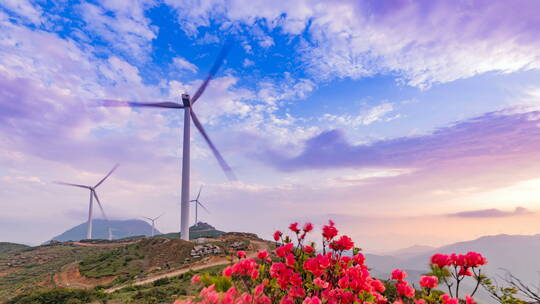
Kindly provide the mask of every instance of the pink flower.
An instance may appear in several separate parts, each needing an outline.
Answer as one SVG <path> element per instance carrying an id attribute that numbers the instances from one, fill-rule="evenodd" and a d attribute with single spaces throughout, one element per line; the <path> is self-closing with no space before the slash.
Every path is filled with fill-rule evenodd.
<path id="1" fill-rule="evenodd" d="M 434 254 L 431 259 L 431 264 L 437 265 L 438 267 L 442 268 L 451 264 L 451 260 L 448 255 L 441 254 L 437 253 L 438 254 Z"/>
<path id="2" fill-rule="evenodd" d="M 408 283 L 403 281 L 399 281 L 396 285 L 396 290 L 398 294 L 404 296 L 408 298 L 413 298 L 415 294 L 415 292 L 414 288 L 409 285 L 408 284 Z"/>
<path id="3" fill-rule="evenodd" d="M 288 294 L 290 297 L 301 298 L 306 296 L 304 289 L 300 287 L 291 287 Z"/>
<path id="4" fill-rule="evenodd" d="M 403 281 L 407 276 L 407 274 L 406 272 L 399 269 L 394 269 L 391 275 L 392 279 L 399 281 Z"/>
<path id="5" fill-rule="evenodd" d="M 416 299 L 415 301 L 414 299 L 414 304 L 426 304 L 426 301 L 423 299 Z"/>
<path id="6" fill-rule="evenodd" d="M 286 264 L 289 266 L 294 266 L 294 265 L 296 262 L 294 255 L 291 253 L 286 256 Z"/>
<path id="7" fill-rule="evenodd" d="M 269 255 L 270 254 L 266 251 L 262 251 L 258 252 L 258 253 L 257 257 L 262 260 L 266 260 L 266 259 Z"/>
<path id="8" fill-rule="evenodd" d="M 334 238 L 338 234 L 338 230 L 334 227 L 334 222 L 330 220 L 329 219 L 329 224 L 324 226 L 323 227 L 323 234 L 324 238 L 328 241 Z"/>
<path id="9" fill-rule="evenodd" d="M 476 304 L 475 300 L 470 296 L 468 295 L 465 296 L 466 300 L 466 304 Z"/>
<path id="10" fill-rule="evenodd" d="M 303 230 L 306 234 L 307 233 L 313 230 L 313 224 L 309 222 L 308 222 L 303 226 Z"/>
<path id="11" fill-rule="evenodd" d="M 192 283 L 199 283 L 201 280 L 200 276 L 198 275 L 194 275 L 191 280 Z"/>
<path id="12" fill-rule="evenodd" d="M 329 283 L 325 281 L 318 277 L 313 280 L 313 284 L 318 287 L 324 289 L 328 287 L 329 285 Z"/>
<path id="13" fill-rule="evenodd" d="M 302 303 L 303 304 L 320 304 L 323 302 L 316 296 L 312 296 L 314 297 L 306 297 Z"/>
<path id="14" fill-rule="evenodd" d="M 238 253 L 237 254 L 238 258 L 245 258 L 246 256 L 246 252 L 241 250 L 236 252 Z"/>
<path id="15" fill-rule="evenodd" d="M 260 296 L 264 291 L 264 286 L 265 288 L 264 284 L 260 284 L 256 286 L 254 292 L 256 296 Z"/>
<path id="16" fill-rule="evenodd" d="M 251 275 L 251 279 L 253 280 L 256 280 L 259 276 L 259 271 L 255 269 L 255 270 L 252 271 L 250 277 Z"/>
<path id="17" fill-rule="evenodd" d="M 343 236 L 341 236 L 337 241 L 333 241 L 330 245 L 330 249 L 331 248 L 336 251 L 343 251 L 352 249 L 354 246 L 354 244 L 351 238 L 345 235 Z"/>
<path id="18" fill-rule="evenodd" d="M 293 304 L 296 302 L 290 297 L 286 296 L 281 299 L 280 304 Z"/>
<path id="19" fill-rule="evenodd" d="M 470 269 L 465 267 L 461 266 L 459 270 L 459 271 L 458 275 L 463 276 L 472 276 L 473 274 Z"/>
<path id="20" fill-rule="evenodd" d="M 228 266 L 230 267 L 226 267 L 223 271 L 223 276 L 227 277 L 231 277 L 233 273 L 233 269 L 232 266 Z"/>
<path id="21" fill-rule="evenodd" d="M 459 304 L 459 299 L 455 298 L 451 298 L 448 294 L 443 294 L 440 298 L 442 302 L 442 304 Z"/>
<path id="22" fill-rule="evenodd" d="M 310 254 L 314 252 L 314 248 L 308 245 L 305 245 L 303 249 L 305 253 Z"/>
<path id="23" fill-rule="evenodd" d="M 353 258 L 354 262 L 359 265 L 363 265 L 365 261 L 365 258 L 363 254 L 361 253 L 356 254 Z"/>
<path id="24" fill-rule="evenodd" d="M 273 238 L 274 236 L 274 239 L 276 242 L 279 241 L 282 235 L 282 232 L 278 230 L 277 229 L 274 233 Z"/>
<path id="25" fill-rule="evenodd" d="M 434 276 L 421 276 L 420 279 L 420 284 L 422 287 L 429 288 L 429 289 L 436 288 L 438 284 L 438 278 Z"/>
<path id="26" fill-rule="evenodd" d="M 275 250 L 277 255 L 280 257 L 286 257 L 287 254 L 291 253 L 294 246 L 294 244 L 292 243 L 288 243 L 279 247 Z"/>
<path id="27" fill-rule="evenodd" d="M 298 224 L 299 226 L 298 222 L 293 222 L 295 223 L 292 223 L 289 225 L 289 229 L 294 232 L 297 233 L 301 232 L 300 231 L 300 230 L 298 227 Z"/>
<path id="28" fill-rule="evenodd" d="M 479 266 L 487 264 L 487 259 L 480 254 L 480 253 L 469 251 L 465 256 L 465 265 L 462 266 L 469 267 L 479 267 Z"/>
<path id="29" fill-rule="evenodd" d="M 371 280 L 371 285 L 377 292 L 382 293 L 386 290 L 386 289 L 383 283 L 379 280 L 373 280 L 372 282 Z"/>

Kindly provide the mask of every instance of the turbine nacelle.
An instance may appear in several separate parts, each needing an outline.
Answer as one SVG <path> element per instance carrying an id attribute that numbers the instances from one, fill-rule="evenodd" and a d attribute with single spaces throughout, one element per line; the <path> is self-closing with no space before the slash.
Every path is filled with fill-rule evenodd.
<path id="1" fill-rule="evenodd" d="M 190 95 L 188 94 L 182 94 L 182 96 L 181 96 L 184 107 L 189 107 L 191 106 L 190 101 Z"/>

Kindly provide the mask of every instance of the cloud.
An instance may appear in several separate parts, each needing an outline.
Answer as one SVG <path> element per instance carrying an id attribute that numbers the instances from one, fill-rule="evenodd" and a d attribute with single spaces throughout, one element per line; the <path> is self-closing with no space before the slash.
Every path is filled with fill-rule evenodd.
<path id="1" fill-rule="evenodd" d="M 306 141 L 302 152 L 294 156 L 286 155 L 280 152 L 269 150 L 261 156 L 264 161 L 280 170 L 291 171 L 310 169 L 324 169 L 350 167 L 360 168 L 364 167 L 423 168 L 438 167 L 456 162 L 469 162 L 484 163 L 498 160 L 505 161 L 522 157 L 526 158 L 540 149 L 540 141 L 539 112 L 513 113 L 502 111 L 488 113 L 472 119 L 458 122 L 451 126 L 441 128 L 430 134 L 382 140 L 367 144 L 353 145 L 348 142 L 341 131 L 337 130 L 326 131 Z"/>
<path id="2" fill-rule="evenodd" d="M 245 59 L 244 60 L 242 64 L 242 66 L 246 68 L 251 66 L 255 65 L 255 62 L 247 58 Z"/>
<path id="3" fill-rule="evenodd" d="M 181 69 L 189 71 L 193 73 L 196 73 L 198 70 L 197 66 L 196 66 L 192 63 L 181 57 L 176 57 L 174 58 L 173 59 L 173 64 L 177 67 Z"/>
<path id="4" fill-rule="evenodd" d="M 390 116 L 386 116 L 394 111 L 394 104 L 387 102 L 383 103 L 365 110 L 358 115 L 354 116 L 348 114 L 344 115 L 335 115 L 327 113 L 322 116 L 320 120 L 325 121 L 334 122 L 338 124 L 353 127 L 357 127 L 363 125 L 369 125 L 375 122 L 380 121 L 389 121 L 398 118 L 399 114 L 394 115 L 389 117 Z"/>
<path id="5" fill-rule="evenodd" d="M 479 210 L 467 211 L 460 212 L 448 214 L 448 216 L 452 217 L 471 218 L 489 218 L 506 217 L 523 215 L 527 214 L 531 214 L 532 212 L 525 208 L 521 207 L 517 207 L 512 211 L 505 211 L 497 209 L 483 209 Z"/>
<path id="6" fill-rule="evenodd" d="M 106 41 L 112 48 L 120 52 L 127 57 L 139 60 L 146 59 L 151 49 L 151 41 L 156 37 L 157 29 L 150 25 L 150 20 L 145 17 L 145 11 L 156 3 L 151 0 L 121 1 L 116 0 L 112 1 L 98 1 L 98 5 L 86 2 L 79 5 L 79 9 L 83 19 L 86 23 L 86 29 L 91 33 Z"/>
<path id="7" fill-rule="evenodd" d="M 301 39 L 298 48 L 300 58 L 308 72 L 313 78 L 323 81 L 347 77 L 356 79 L 377 74 L 390 74 L 399 76 L 402 82 L 425 89 L 434 83 L 444 83 L 491 71 L 506 73 L 540 68 L 540 58 L 535 51 L 540 45 L 536 30 L 540 25 L 540 18 L 529 12 L 538 10 L 540 4 L 534 0 L 522 0 L 517 4 L 507 1 L 496 2 L 485 0 L 471 2 L 467 0 L 433 2 L 428 0 L 383 2 L 374 0 L 355 1 L 351 0 L 340 0 L 329 5 L 324 1 L 289 1 L 277 3 L 264 1 L 215 0 L 202 2 L 184 1 L 167 1 L 176 11 L 182 28 L 189 33 L 197 33 L 200 28 L 209 27 L 213 20 L 220 22 L 223 30 L 242 31 L 241 25 L 246 26 L 242 34 L 251 35 L 263 42 L 261 47 L 268 47 L 274 44 L 261 39 L 260 23 L 272 31 Z"/>
<path id="8" fill-rule="evenodd" d="M 3 7 L 11 12 L 28 20 L 32 23 L 36 24 L 40 24 L 42 21 L 42 12 L 41 8 L 34 6 L 30 1 L 24 0 L 5 0 L 0 3 L 0 8 Z"/>

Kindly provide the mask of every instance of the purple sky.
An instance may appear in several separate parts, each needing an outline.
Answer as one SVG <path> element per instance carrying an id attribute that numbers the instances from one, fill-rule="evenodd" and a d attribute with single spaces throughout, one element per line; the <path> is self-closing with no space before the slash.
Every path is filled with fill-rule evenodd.
<path id="1" fill-rule="evenodd" d="M 201 217 L 223 230 L 255 232 L 265 236 L 295 220 L 323 223 L 332 218 L 368 250 L 391 250 L 415 244 L 438 245 L 496 233 L 540 234 L 540 54 L 540 2 L 534 0 L 502 1 L 332 1 L 243 1 L 239 0 L 183 1 L 105 1 L 65 3 L 13 0 L 0 3 L 0 240 L 37 244 L 85 220 L 87 210 L 86 193 L 52 184 L 56 180 L 92 185 L 117 162 L 121 167 L 99 191 L 108 214 L 117 219 L 151 217 L 166 213 L 157 226 L 162 231 L 178 231 L 182 112 L 96 107 L 95 98 L 142 100 L 179 100 L 180 94 L 196 90 L 226 39 L 233 41 L 231 55 L 194 109 L 215 142 L 240 179 L 229 183 L 198 133 L 192 133 L 192 193 L 205 184 L 202 199 L 212 212 Z"/>

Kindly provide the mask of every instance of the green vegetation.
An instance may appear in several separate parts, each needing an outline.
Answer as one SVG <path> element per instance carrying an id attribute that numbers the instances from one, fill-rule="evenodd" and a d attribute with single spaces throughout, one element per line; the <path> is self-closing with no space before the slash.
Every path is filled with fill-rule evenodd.
<path id="1" fill-rule="evenodd" d="M 19 295 L 6 302 L 8 304 L 51 304 L 55 303 L 78 304 L 88 303 L 97 301 L 102 303 L 106 302 L 107 295 L 102 292 L 94 290 L 60 288 L 59 288 L 54 288 L 35 291 Z"/>
<path id="2" fill-rule="evenodd" d="M 133 277 L 144 270 L 144 261 L 145 256 L 139 252 L 137 245 L 129 245 L 122 248 L 117 248 L 110 251 L 92 255 L 82 260 L 79 265 L 79 270 L 85 277 L 96 278 L 107 276 L 120 275 L 127 277 Z"/>
<path id="3" fill-rule="evenodd" d="M 111 276 L 119 276 L 119 279 L 129 280 L 134 278 L 141 273 L 164 269 L 184 264 L 194 244 L 179 239 L 151 238 L 149 239 L 144 239 L 137 243 L 115 248 L 105 252 L 100 252 L 96 254 L 88 256 L 81 261 L 79 265 L 80 272 L 85 276 L 91 278 L 97 278 Z"/>
<path id="4" fill-rule="evenodd" d="M 220 266 L 214 266 L 198 271 L 191 271 L 175 277 L 159 279 L 150 284 L 139 286 L 130 286 L 116 291 L 110 295 L 110 303 L 127 303 L 142 304 L 165 303 L 171 303 L 176 299 L 183 296 L 189 296 L 198 294 L 200 288 L 191 284 L 191 279 L 194 274 L 203 274 L 202 277 L 211 277 L 221 273 L 225 265 Z"/>
<path id="5" fill-rule="evenodd" d="M 4 242 L 0 242 L 0 256 L 1 256 L 5 254 L 9 254 L 24 250 L 31 247 L 26 245 L 14 243 Z"/>
<path id="6" fill-rule="evenodd" d="M 104 252 L 111 250 L 107 248 L 86 247 L 74 246 L 69 244 L 49 246 L 27 247 L 18 250 L 0 254 L 0 273 L 4 273 L 0 278 L 0 302 L 8 298 L 13 296 L 15 292 L 35 290 L 36 286 L 43 287 L 55 287 L 53 278 L 54 274 L 60 272 L 61 268 L 67 264 L 81 260 L 92 254 Z"/>
<path id="7" fill-rule="evenodd" d="M 28 291 L 13 298 L 5 303 L 10 304 L 45 304 L 67 303 L 71 304 L 94 303 L 121 304 L 120 303 L 144 304 L 165 303 L 171 303 L 176 299 L 180 297 L 194 295 L 198 294 L 200 288 L 190 283 L 193 275 L 198 274 L 205 278 L 209 278 L 214 277 L 222 271 L 225 266 L 214 266 L 198 271 L 191 271 L 175 277 L 159 279 L 150 284 L 139 286 L 129 286 L 119 290 L 111 294 L 107 294 L 103 291 L 107 286 L 98 286 L 93 289 L 76 289 L 58 288 L 44 289 L 36 291 Z"/>

